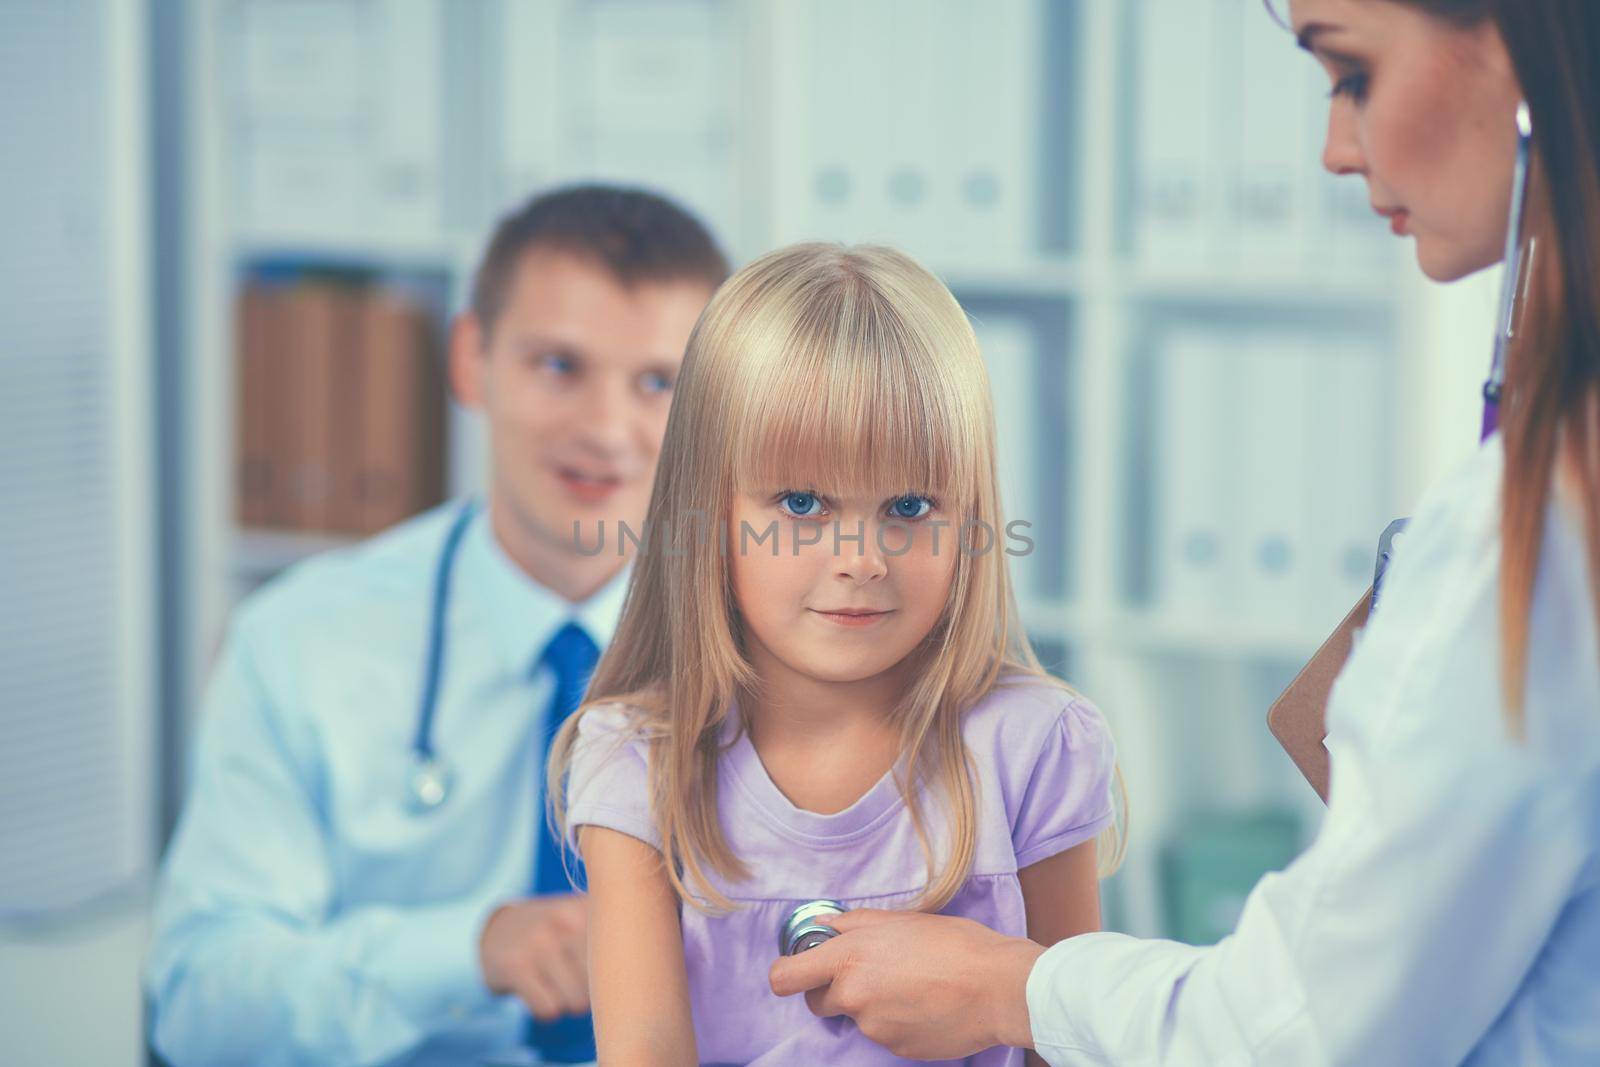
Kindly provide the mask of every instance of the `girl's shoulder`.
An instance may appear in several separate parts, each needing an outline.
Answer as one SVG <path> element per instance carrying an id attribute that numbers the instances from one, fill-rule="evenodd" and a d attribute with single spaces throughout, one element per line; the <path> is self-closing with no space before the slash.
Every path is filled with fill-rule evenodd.
<path id="1" fill-rule="evenodd" d="M 577 849 L 577 826 L 596 825 L 619 831 L 659 848 L 661 844 L 651 815 L 648 766 L 648 723 L 640 709 L 622 702 L 604 702 L 585 706 L 579 716 L 565 783 L 567 847 Z"/>
<path id="2" fill-rule="evenodd" d="M 654 733 L 652 718 L 644 709 L 624 701 L 605 701 L 584 706 L 579 714 L 572 746 L 572 774 L 579 783 L 595 777 L 612 777 L 629 768 L 642 779 L 647 768 L 650 740 Z"/>
<path id="3" fill-rule="evenodd" d="M 579 729 L 605 734 L 632 729 L 637 725 L 642 727 L 646 712 L 636 705 L 620 700 L 607 700 L 589 704 L 583 708 Z"/>
<path id="4" fill-rule="evenodd" d="M 579 743 L 586 743 L 605 740 L 620 744 L 635 743 L 645 744 L 659 731 L 658 718 L 640 704 L 624 700 L 614 699 L 589 704 L 582 709 L 577 728 Z"/>
<path id="5" fill-rule="evenodd" d="M 981 803 L 1005 821 L 1010 836 L 1010 858 L 1019 869 L 1089 840 L 1114 822 L 1115 747 L 1104 717 L 1094 705 L 1059 680 L 1019 671 L 1006 676 L 965 714 L 963 733 L 979 779 Z"/>
<path id="6" fill-rule="evenodd" d="M 1078 753 L 1097 763 L 1113 748 L 1110 729 L 1097 706 L 1056 678 L 1024 672 L 1007 673 L 963 715 L 963 737 L 975 756 L 991 755 L 1026 759 L 1054 748 Z"/>

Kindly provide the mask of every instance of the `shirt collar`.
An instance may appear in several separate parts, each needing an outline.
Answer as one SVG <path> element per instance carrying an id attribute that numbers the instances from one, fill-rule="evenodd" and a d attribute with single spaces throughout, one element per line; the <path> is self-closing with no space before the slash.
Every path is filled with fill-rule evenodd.
<path id="1" fill-rule="evenodd" d="M 480 505 L 462 542 L 460 564 L 460 589 L 475 602 L 485 605 L 490 639 L 498 649 L 508 671 L 521 675 L 531 671 L 548 643 L 567 622 L 577 622 L 603 651 L 610 642 L 619 620 L 632 566 L 631 562 L 587 599 L 574 605 L 528 576 L 507 554 L 494 535 L 487 508 Z"/>

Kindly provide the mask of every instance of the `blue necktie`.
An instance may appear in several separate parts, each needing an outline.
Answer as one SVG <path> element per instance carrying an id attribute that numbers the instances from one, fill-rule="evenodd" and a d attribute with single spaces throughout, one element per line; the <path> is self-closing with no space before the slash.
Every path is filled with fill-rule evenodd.
<path id="1" fill-rule="evenodd" d="M 553 637 L 540 658 L 540 664 L 551 669 L 555 677 L 554 693 L 540 738 L 538 765 L 541 783 L 554 736 L 581 701 L 600 652 L 594 642 L 578 624 L 569 622 Z M 582 1063 L 596 1059 L 592 1017 L 588 1014 L 544 1022 L 530 1018 L 526 1042 L 544 1060 L 555 1063 Z M 560 845 L 549 825 L 544 803 L 538 806 L 534 892 L 536 896 L 572 892 L 574 887 L 568 880 L 567 862 L 574 867 L 578 889 L 586 886 L 581 864 L 574 856 L 563 857 Z"/>

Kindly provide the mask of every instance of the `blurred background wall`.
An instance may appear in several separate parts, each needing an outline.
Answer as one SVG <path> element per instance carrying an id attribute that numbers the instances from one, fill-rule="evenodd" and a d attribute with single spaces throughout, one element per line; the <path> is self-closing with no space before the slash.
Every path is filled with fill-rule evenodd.
<path id="1" fill-rule="evenodd" d="M 1033 523 L 1036 553 L 1015 562 L 1025 618 L 1046 663 L 1102 706 L 1116 729 L 1132 801 L 1130 860 L 1105 889 L 1113 927 L 1207 942 L 1227 929 L 1253 880 L 1288 860 L 1317 823 L 1317 801 L 1263 729 L 1265 708 L 1368 584 L 1377 535 L 1444 466 L 1471 449 L 1495 278 L 1432 288 L 1370 210 L 1359 179 L 1334 180 L 1319 168 L 1326 80 L 1254 0 L 0 0 L 0 337 L 0 570 L 6 613 L 0 627 L 0 1059 L 17 1064 L 142 1063 L 138 969 L 152 874 L 182 795 L 187 742 L 210 656 L 232 604 L 287 565 L 482 484 L 482 430 L 442 395 L 438 348 L 493 219 L 532 193 L 575 178 L 648 183 L 699 210 L 740 262 L 778 244 L 809 238 L 886 241 L 908 248 L 948 281 L 973 318 L 995 381 L 1008 511 Z M 358 404 L 359 433 L 332 414 Z"/>

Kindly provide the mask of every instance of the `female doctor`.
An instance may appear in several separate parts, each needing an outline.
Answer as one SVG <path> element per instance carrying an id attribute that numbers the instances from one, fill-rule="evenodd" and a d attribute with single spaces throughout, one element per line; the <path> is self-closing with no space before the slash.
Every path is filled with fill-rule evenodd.
<path id="1" fill-rule="evenodd" d="M 775 993 L 806 993 L 813 1012 L 853 1017 L 867 1034 L 902 1056 L 948 1059 L 998 1044 L 1036 1048 L 1052 1064 L 1600 1064 L 1600 471 L 1600 3 L 1595 0 L 1288 0 L 1293 30 L 1333 82 L 1325 166 L 1365 178 L 1373 207 L 1416 241 L 1419 264 L 1431 279 L 1447 282 L 1498 263 L 1507 244 L 1519 101 L 1531 112 L 1533 137 L 1522 245 L 1536 243 L 1509 362 L 1499 434 L 1424 498 L 1385 580 L 1383 598 L 1333 692 L 1328 713 L 1332 797 L 1324 827 L 1307 853 L 1253 890 L 1234 934 L 1209 949 L 1096 932 L 1045 949 L 952 917 L 860 911 L 839 918 L 840 937 L 772 967 Z"/>

